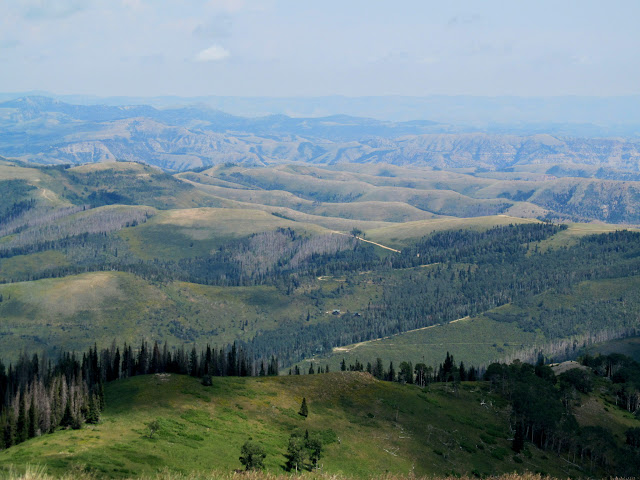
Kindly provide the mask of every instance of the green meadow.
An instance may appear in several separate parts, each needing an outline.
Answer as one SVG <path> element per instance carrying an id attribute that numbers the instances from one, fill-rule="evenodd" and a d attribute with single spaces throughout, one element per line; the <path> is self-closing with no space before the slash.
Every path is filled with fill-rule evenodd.
<path id="1" fill-rule="evenodd" d="M 580 471 L 551 453 L 529 446 L 523 454 L 516 456 L 510 449 L 510 436 L 504 403 L 483 383 L 464 383 L 454 389 L 451 385 L 439 384 L 426 388 L 379 381 L 365 373 L 336 372 L 319 375 L 249 378 L 214 378 L 212 387 L 202 386 L 198 379 L 184 376 L 161 374 L 130 378 L 107 384 L 106 407 L 100 424 L 76 430 L 59 430 L 52 434 L 35 438 L 0 453 L 0 472 L 24 470 L 30 464 L 40 464 L 49 474 L 62 475 L 71 471 L 88 472 L 102 478 L 129 478 L 167 472 L 186 475 L 214 472 L 223 476 L 242 467 L 238 459 L 241 445 L 250 438 L 264 447 L 266 473 L 283 475 L 288 438 L 293 433 L 318 435 L 324 446 L 320 464 L 322 474 L 361 478 L 384 474 L 408 476 L 477 474 L 482 476 L 513 472 L 537 471 L 562 477 L 579 475 Z M 309 415 L 305 418 L 298 414 L 303 396 L 308 401 Z M 158 422 L 159 429 L 151 435 L 148 424 Z M 597 406 L 589 418 L 604 410 L 597 399 Z M 619 413 L 614 411 L 610 420 L 618 421 Z"/>

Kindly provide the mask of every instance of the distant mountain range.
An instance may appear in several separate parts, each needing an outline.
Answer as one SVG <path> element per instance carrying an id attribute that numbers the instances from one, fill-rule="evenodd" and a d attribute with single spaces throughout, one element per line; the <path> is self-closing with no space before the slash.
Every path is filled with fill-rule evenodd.
<path id="1" fill-rule="evenodd" d="M 179 171 L 230 162 L 260 165 L 294 162 L 304 162 L 321 164 L 382 162 L 397 165 L 417 164 L 446 169 L 468 167 L 494 170 L 534 164 L 565 164 L 588 165 L 629 172 L 639 172 L 640 138 L 595 138 L 542 134 L 524 135 L 495 133 L 430 121 L 391 122 L 344 115 L 307 118 L 290 117 L 282 114 L 250 118 L 231 115 L 205 106 L 192 106 L 160 109 L 149 105 L 120 106 L 114 105 L 74 105 L 44 96 L 31 96 L 0 102 L 0 155 L 46 164 L 70 163 L 75 164 L 118 160 L 141 161 L 168 171 Z"/>

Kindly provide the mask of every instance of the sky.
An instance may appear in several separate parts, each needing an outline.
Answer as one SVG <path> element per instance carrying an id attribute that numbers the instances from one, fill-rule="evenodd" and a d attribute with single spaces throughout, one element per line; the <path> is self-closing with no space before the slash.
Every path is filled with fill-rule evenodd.
<path id="1" fill-rule="evenodd" d="M 508 96 L 612 96 L 640 94 L 640 0 L 589 1 L 547 0 L 526 1 L 330 0 L 3 0 L 0 4 L 0 92 L 46 91 L 61 95 L 72 94 L 107 96 L 253 96 L 286 97 L 340 95 L 355 97 L 395 95 L 418 96 L 445 95 Z"/>

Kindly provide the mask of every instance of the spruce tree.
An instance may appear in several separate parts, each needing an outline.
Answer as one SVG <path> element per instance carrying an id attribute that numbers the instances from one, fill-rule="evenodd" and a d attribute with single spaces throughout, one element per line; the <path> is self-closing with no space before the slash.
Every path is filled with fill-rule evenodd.
<path id="1" fill-rule="evenodd" d="M 15 444 L 16 438 L 16 431 L 15 418 L 12 409 L 7 409 L 3 432 L 2 431 L 4 442 L 5 448 L 9 448 L 11 446 Z"/>
<path id="2" fill-rule="evenodd" d="M 71 401 L 72 400 L 68 399 L 65 407 L 63 416 L 60 422 L 61 427 L 69 427 L 72 425 L 73 421 L 73 415 L 71 409 Z"/>
<path id="3" fill-rule="evenodd" d="M 306 418 L 308 415 L 308 408 L 307 404 L 306 399 L 304 396 L 303 398 L 300 409 L 298 413 L 302 416 Z"/>
<path id="4" fill-rule="evenodd" d="M 20 443 L 25 441 L 28 437 L 28 424 L 26 408 L 25 401 L 26 401 L 24 393 L 21 396 L 18 413 L 18 416 L 16 424 L 16 443 Z"/>
<path id="5" fill-rule="evenodd" d="M 99 423 L 100 417 L 99 401 L 94 395 L 90 394 L 88 400 L 88 411 L 86 419 L 86 423 L 95 424 Z"/>
<path id="6" fill-rule="evenodd" d="M 101 382 L 98 387 L 98 402 L 99 410 L 102 411 L 104 410 L 106 405 L 105 398 L 104 386 Z"/>
<path id="7" fill-rule="evenodd" d="M 516 425 L 516 429 L 512 443 L 512 450 L 517 453 L 521 452 L 524 447 L 524 434 L 523 430 L 522 422 L 518 422 Z"/>
<path id="8" fill-rule="evenodd" d="M 28 438 L 34 438 L 37 434 L 38 428 L 38 424 L 36 408 L 35 403 L 35 395 L 32 395 L 31 401 L 28 413 Z"/>
<path id="9" fill-rule="evenodd" d="M 460 381 L 464 381 L 467 380 L 467 373 L 463 362 L 461 360 L 459 368 L 459 377 Z"/>

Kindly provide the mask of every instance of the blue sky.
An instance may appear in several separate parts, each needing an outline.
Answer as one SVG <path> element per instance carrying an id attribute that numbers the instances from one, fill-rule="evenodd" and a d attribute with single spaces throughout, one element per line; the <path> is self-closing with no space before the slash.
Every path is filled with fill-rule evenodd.
<path id="1" fill-rule="evenodd" d="M 134 96 L 169 95 L 191 96 L 212 95 L 262 96 L 477 95 L 555 96 L 560 95 L 612 96 L 640 94 L 640 52 L 640 1 L 482 1 L 280 0 L 6 0 L 0 3 L 0 92 L 43 90 L 59 94 L 125 95 Z"/>

